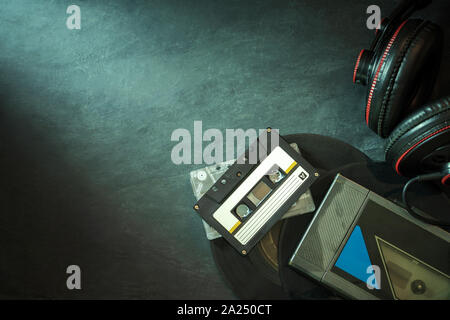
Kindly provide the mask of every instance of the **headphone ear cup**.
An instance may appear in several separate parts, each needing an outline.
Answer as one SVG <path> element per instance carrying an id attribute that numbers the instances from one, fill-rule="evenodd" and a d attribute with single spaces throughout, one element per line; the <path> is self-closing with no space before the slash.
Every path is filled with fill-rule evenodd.
<path id="1" fill-rule="evenodd" d="M 373 76 L 368 80 L 369 90 L 367 95 L 366 116 L 366 122 L 370 128 L 383 138 L 388 136 L 403 117 L 424 103 L 431 93 L 433 88 L 440 63 L 443 45 L 443 34 L 440 27 L 430 22 L 417 19 L 411 19 L 404 22 L 399 26 L 384 49 L 380 59 L 376 62 Z"/>
<path id="2" fill-rule="evenodd" d="M 422 172 L 423 160 L 438 148 L 448 145 L 446 149 L 439 160 L 443 163 L 450 161 L 450 96 L 428 105 L 416 111 L 410 115 L 398 125 L 388 138 L 385 153 L 385 157 L 387 162 L 392 164 L 397 173 L 407 176 L 414 176 Z"/>

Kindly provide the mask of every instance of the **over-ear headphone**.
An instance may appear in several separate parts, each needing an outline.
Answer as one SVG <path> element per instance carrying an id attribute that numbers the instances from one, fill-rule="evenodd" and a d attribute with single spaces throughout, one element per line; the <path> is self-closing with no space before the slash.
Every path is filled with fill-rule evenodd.
<path id="1" fill-rule="evenodd" d="M 370 48 L 362 50 L 357 58 L 352 81 L 368 87 L 366 101 L 365 120 L 370 129 L 387 140 L 385 159 L 391 164 L 398 174 L 409 177 L 416 177 L 414 181 L 438 180 L 445 185 L 450 185 L 450 97 L 443 98 L 435 102 L 422 106 L 430 96 L 437 78 L 443 47 L 443 32 L 439 26 L 429 21 L 408 18 L 416 11 L 430 5 L 431 0 L 403 0 L 390 15 L 382 20 Z"/>
<path id="2" fill-rule="evenodd" d="M 380 136 L 387 139 L 386 160 L 393 164 L 394 169 L 401 175 L 414 177 L 421 173 L 428 173 L 444 170 L 445 166 L 450 160 L 450 96 L 420 108 L 431 94 L 439 68 L 443 45 L 443 33 L 440 27 L 432 22 L 409 18 L 413 12 L 430 4 L 432 0 L 404 0 L 389 17 L 383 19 L 370 49 L 361 51 L 356 62 L 353 78 L 354 82 L 368 87 L 365 117 L 367 125 Z M 441 178 L 443 183 L 450 182 L 450 175 Z"/>

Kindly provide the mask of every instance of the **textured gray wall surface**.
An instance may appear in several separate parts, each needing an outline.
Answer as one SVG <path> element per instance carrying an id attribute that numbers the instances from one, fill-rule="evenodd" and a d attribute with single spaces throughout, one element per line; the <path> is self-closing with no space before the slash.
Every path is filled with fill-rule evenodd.
<path id="1" fill-rule="evenodd" d="M 0 6 L 0 298 L 235 298 L 216 269 L 200 220 L 192 210 L 194 200 L 188 173 L 201 165 L 175 165 L 171 162 L 172 132 L 179 127 L 192 131 L 194 120 L 203 120 L 203 128 L 280 128 L 282 134 L 309 132 L 333 136 L 354 145 L 375 159 L 382 160 L 384 143 L 363 124 L 365 89 L 352 85 L 352 76 L 355 59 L 360 50 L 370 44 L 373 32 L 366 28 L 366 7 L 375 2 L 387 13 L 394 7 L 391 1 L 271 0 L 227 1 L 205 0 L 117 0 L 113 1 L 61 0 L 2 0 Z M 449 35 L 448 2 L 436 1 L 435 5 L 417 14 L 441 24 Z M 82 271 L 82 291 L 66 289 L 66 266 L 78 264 Z M 73 3 L 81 7 L 81 30 L 68 30 L 66 8 Z M 448 73 L 442 72 L 441 83 L 450 83 Z M 443 65 L 448 67 L 448 41 Z"/>

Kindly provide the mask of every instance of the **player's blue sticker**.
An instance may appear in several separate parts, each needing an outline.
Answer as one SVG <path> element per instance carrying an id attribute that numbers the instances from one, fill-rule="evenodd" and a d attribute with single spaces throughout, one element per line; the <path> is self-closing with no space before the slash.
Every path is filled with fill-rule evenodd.
<path id="1" fill-rule="evenodd" d="M 356 226 L 353 231 L 343 249 L 335 265 L 337 267 L 366 283 L 368 279 L 373 273 L 367 273 L 368 268 L 372 265 L 367 249 L 362 233 L 360 226 Z M 379 289 L 379 284 L 376 282 L 374 288 Z"/>

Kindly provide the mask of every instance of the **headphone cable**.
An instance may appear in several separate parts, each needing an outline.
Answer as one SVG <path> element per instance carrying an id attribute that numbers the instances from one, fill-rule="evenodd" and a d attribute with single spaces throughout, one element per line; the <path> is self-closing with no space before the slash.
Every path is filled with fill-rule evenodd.
<path id="1" fill-rule="evenodd" d="M 411 206 L 408 201 L 407 194 L 409 187 L 415 183 L 424 181 L 429 180 L 433 180 L 437 177 L 441 176 L 440 172 L 434 174 L 430 174 L 418 176 L 411 179 L 404 185 L 402 192 L 402 201 L 410 215 L 420 220 L 429 224 L 437 226 L 446 228 L 450 227 L 450 224 L 447 222 L 444 223 L 438 220 L 428 218 L 414 211 L 414 210 Z"/>

